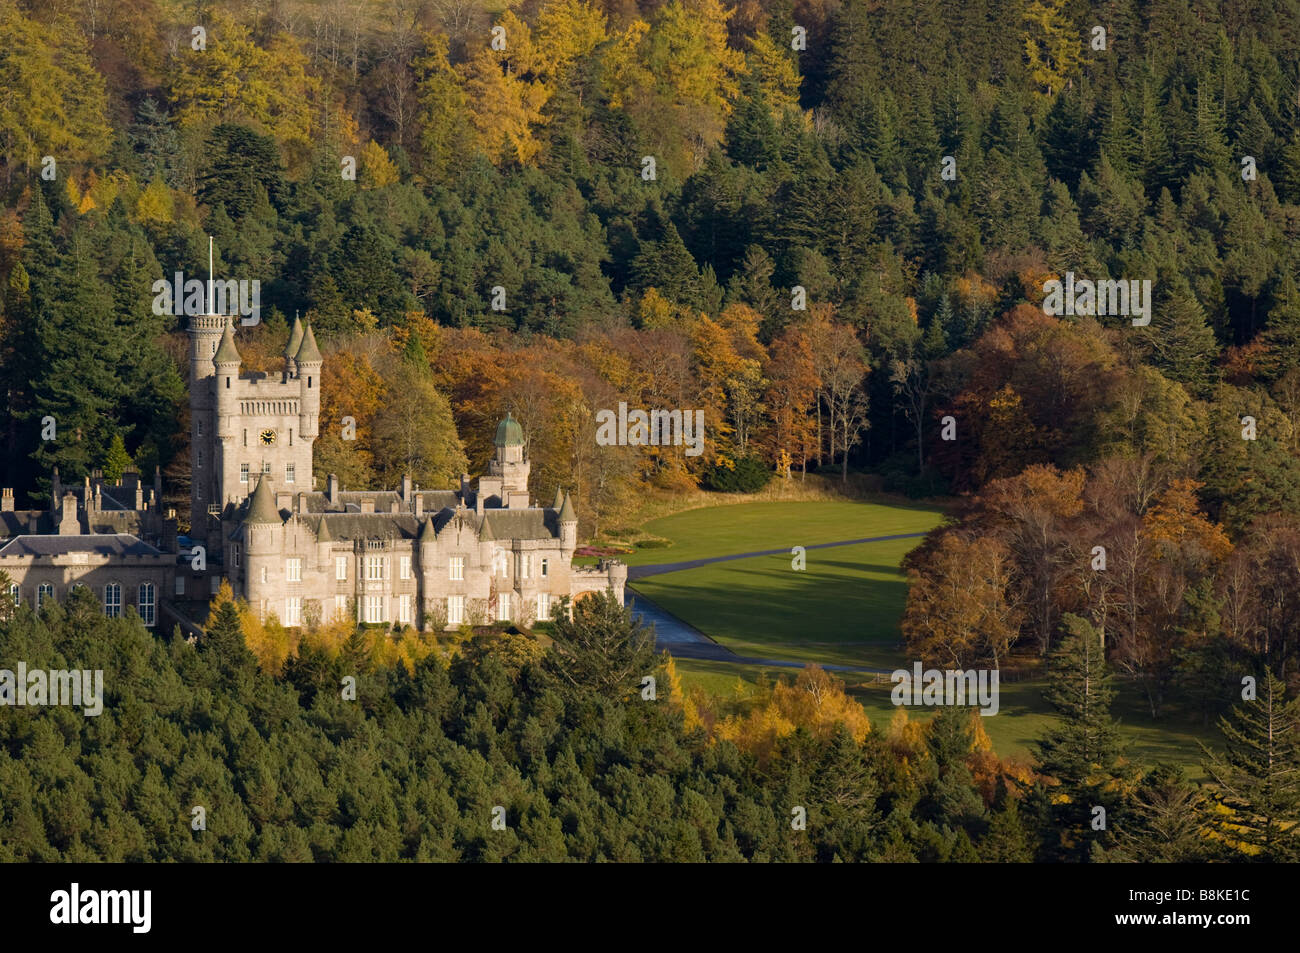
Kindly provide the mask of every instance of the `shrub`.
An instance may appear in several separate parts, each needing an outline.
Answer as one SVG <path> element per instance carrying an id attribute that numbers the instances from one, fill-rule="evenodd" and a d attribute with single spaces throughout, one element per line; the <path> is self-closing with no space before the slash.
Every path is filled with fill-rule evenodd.
<path id="1" fill-rule="evenodd" d="M 772 477 L 772 471 L 760 457 L 752 454 L 736 458 L 732 468 L 716 465 L 705 471 L 704 484 L 707 489 L 723 492 L 738 493 L 753 493 L 763 488 Z"/>

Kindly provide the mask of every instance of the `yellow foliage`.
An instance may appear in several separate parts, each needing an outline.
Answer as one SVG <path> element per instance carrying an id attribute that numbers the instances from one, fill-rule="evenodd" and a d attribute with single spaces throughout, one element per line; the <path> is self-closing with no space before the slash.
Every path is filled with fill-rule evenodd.
<path id="1" fill-rule="evenodd" d="M 642 63 L 638 51 L 650 28 L 648 23 L 636 18 L 619 34 L 604 56 L 604 74 L 611 109 L 622 109 L 637 91 L 654 86 L 654 76 Z"/>
<path id="2" fill-rule="evenodd" d="M 561 79 L 576 60 L 588 54 L 607 38 L 605 16 L 597 9 L 578 0 L 551 0 L 538 11 L 536 23 L 536 52 L 541 72 L 553 81 Z"/>
<path id="3" fill-rule="evenodd" d="M 861 706 L 846 694 L 843 682 L 814 664 L 803 669 L 793 683 L 782 681 L 776 685 L 767 701 L 753 706 L 746 715 L 732 715 L 715 726 L 715 737 L 730 741 L 742 750 L 752 753 L 764 764 L 769 760 L 778 741 L 802 727 L 820 740 L 828 740 L 839 726 L 844 726 L 856 743 L 861 744 L 871 730 L 870 721 Z"/>
<path id="4" fill-rule="evenodd" d="M 175 208 L 172 192 L 161 179 L 155 179 L 142 192 L 135 206 L 135 217 L 137 222 L 146 225 L 170 225 L 175 219 Z"/>
<path id="5" fill-rule="evenodd" d="M 542 83 L 524 80 L 504 67 L 499 54 L 488 47 L 461 67 L 471 124 L 484 151 L 492 161 L 499 164 L 511 160 L 526 163 L 534 159 L 542 145 L 533 135 L 532 128 L 545 122 L 541 111 L 549 97 L 549 92 Z"/>
<path id="6" fill-rule="evenodd" d="M 399 171 L 384 148 L 374 141 L 369 141 L 361 150 L 361 169 L 360 182 L 362 188 L 367 190 L 381 188 L 395 184 L 400 180 Z"/>
<path id="7" fill-rule="evenodd" d="M 789 109 L 797 107 L 800 83 L 800 78 L 794 57 L 789 49 L 775 42 L 764 30 L 751 39 L 751 51 L 746 58 L 746 69 L 749 75 L 753 76 L 762 90 L 773 112 L 778 115 Z"/>

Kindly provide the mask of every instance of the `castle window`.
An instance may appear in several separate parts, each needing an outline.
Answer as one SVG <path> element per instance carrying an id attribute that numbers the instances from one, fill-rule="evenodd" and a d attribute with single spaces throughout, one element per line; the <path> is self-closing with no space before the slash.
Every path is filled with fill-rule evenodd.
<path id="1" fill-rule="evenodd" d="M 404 624 L 410 624 L 412 621 L 412 603 L 410 594 L 403 594 L 398 597 L 398 622 Z"/>
<path id="2" fill-rule="evenodd" d="M 155 626 L 155 588 L 153 583 L 149 582 L 139 584 L 137 611 L 144 625 L 150 627 Z"/>
<path id="3" fill-rule="evenodd" d="M 9 594 L 15 607 L 21 604 L 21 598 L 20 587 L 16 584 L 11 584 L 9 587 Z"/>
<path id="4" fill-rule="evenodd" d="M 118 618 L 121 614 L 121 602 L 122 598 L 121 589 L 121 585 L 116 583 L 110 583 L 104 586 L 104 611 L 106 616 L 110 618 Z"/>
<path id="5" fill-rule="evenodd" d="M 550 603 L 550 597 L 548 593 L 539 593 L 537 596 L 537 621 L 549 621 L 551 616 Z"/>
<path id="6" fill-rule="evenodd" d="M 240 465 L 240 484 L 248 484 L 250 475 L 250 466 L 247 462 Z"/>
<path id="7" fill-rule="evenodd" d="M 264 474 L 270 474 L 272 470 L 270 462 L 263 462 L 262 473 Z"/>
<path id="8" fill-rule="evenodd" d="M 311 389 L 313 385 L 311 376 L 309 376 L 308 381 L 308 385 L 309 389 Z"/>
<path id="9" fill-rule="evenodd" d="M 364 621 L 367 623 L 378 623 L 383 621 L 383 608 L 384 596 L 366 596 L 364 601 L 365 615 Z"/>
<path id="10" fill-rule="evenodd" d="M 232 564 L 234 568 L 239 568 L 241 564 L 241 549 L 240 545 L 236 543 L 232 543 L 231 550 Z"/>
<path id="11" fill-rule="evenodd" d="M 347 556 L 336 556 L 335 562 L 336 564 L 336 580 L 341 581 L 346 581 L 348 577 L 348 564 L 349 560 Z"/>
<path id="12" fill-rule="evenodd" d="M 289 446 L 293 446 L 293 429 L 289 427 L 288 434 L 289 442 Z"/>
<path id="13" fill-rule="evenodd" d="M 497 616 L 497 621 L 504 622 L 510 621 L 511 597 L 511 592 L 503 592 L 498 595 Z"/>
<path id="14" fill-rule="evenodd" d="M 292 627 L 301 625 L 302 596 L 291 596 L 286 598 L 285 605 L 285 625 Z"/>
<path id="15" fill-rule="evenodd" d="M 51 584 L 45 583 L 39 585 L 37 589 L 37 598 L 36 607 L 39 612 L 42 609 L 47 599 L 53 600 L 54 594 L 54 588 Z"/>
<path id="16" fill-rule="evenodd" d="M 285 480 L 286 484 L 291 484 L 295 483 L 296 476 L 295 473 L 295 464 L 290 463 L 285 466 Z"/>
<path id="17" fill-rule="evenodd" d="M 248 433 L 247 429 L 243 429 L 243 446 L 248 447 Z"/>
<path id="18" fill-rule="evenodd" d="M 347 618 L 348 608 L 348 597 L 345 595 L 336 595 L 334 598 L 334 608 L 335 618 L 340 620 Z"/>
<path id="19" fill-rule="evenodd" d="M 287 581 L 292 582 L 302 582 L 302 562 L 301 558 L 288 558 L 286 562 Z"/>
<path id="20" fill-rule="evenodd" d="M 185 593 L 185 577 L 181 575 L 176 575 L 174 582 L 174 594 L 178 596 L 183 596 Z"/>
<path id="21" fill-rule="evenodd" d="M 382 581 L 384 578 L 384 557 L 380 556 L 365 556 L 365 563 L 366 579 L 370 581 Z"/>
<path id="22" fill-rule="evenodd" d="M 411 557 L 408 555 L 401 555 L 399 563 L 399 572 L 401 580 L 409 580 L 411 577 Z"/>
<path id="23" fill-rule="evenodd" d="M 203 434 L 203 422 L 201 418 L 196 419 L 197 435 L 202 436 Z"/>
<path id="24" fill-rule="evenodd" d="M 542 558 L 540 562 L 540 576 L 544 578 L 548 577 L 548 559 Z"/>
<path id="25" fill-rule="evenodd" d="M 262 567 L 261 572 L 261 582 L 265 585 L 268 581 L 268 571 L 267 567 Z"/>
<path id="26" fill-rule="evenodd" d="M 464 595 L 452 595 L 447 597 L 447 620 L 449 625 L 460 625 L 464 623 Z"/>
<path id="27" fill-rule="evenodd" d="M 225 385 L 228 390 L 230 387 L 230 383 L 231 379 L 228 375 L 225 380 Z"/>
<path id="28" fill-rule="evenodd" d="M 522 579 L 527 579 L 530 577 L 531 569 L 531 554 L 522 554 L 520 558 L 521 573 L 520 574 Z"/>
<path id="29" fill-rule="evenodd" d="M 464 556 L 454 556 L 449 558 L 449 579 L 455 581 L 464 580 Z"/>

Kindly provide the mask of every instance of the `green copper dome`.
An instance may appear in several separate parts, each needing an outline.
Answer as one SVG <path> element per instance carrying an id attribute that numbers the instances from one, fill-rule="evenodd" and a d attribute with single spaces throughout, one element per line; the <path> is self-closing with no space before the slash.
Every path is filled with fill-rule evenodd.
<path id="1" fill-rule="evenodd" d="M 495 439 L 495 446 L 499 447 L 516 446 L 522 446 L 523 442 L 522 428 L 509 412 L 506 418 L 499 423 Z"/>

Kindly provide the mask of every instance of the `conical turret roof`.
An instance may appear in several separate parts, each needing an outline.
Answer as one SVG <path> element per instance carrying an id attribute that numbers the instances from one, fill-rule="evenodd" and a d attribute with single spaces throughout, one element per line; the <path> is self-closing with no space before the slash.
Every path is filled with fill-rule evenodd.
<path id="1" fill-rule="evenodd" d="M 576 515 L 571 502 L 571 495 L 565 494 L 564 500 L 558 516 L 560 522 L 576 522 Z"/>
<path id="2" fill-rule="evenodd" d="M 302 323 L 297 314 L 283 355 L 289 360 L 294 360 L 303 340 L 304 335 Z"/>
<path id="3" fill-rule="evenodd" d="M 214 358 L 214 364 L 238 364 L 242 361 L 235 345 L 233 325 L 231 321 L 227 319 L 219 345 Z"/>
<path id="4" fill-rule="evenodd" d="M 244 523 L 281 523 L 282 521 L 276 505 L 274 493 L 270 485 L 270 478 L 264 475 L 259 481 L 251 497 L 249 509 L 244 519 Z"/>
<path id="5" fill-rule="evenodd" d="M 299 364 L 308 363 L 321 363 L 322 358 L 312 331 L 310 324 L 305 324 L 303 334 L 302 341 L 294 360 Z"/>

